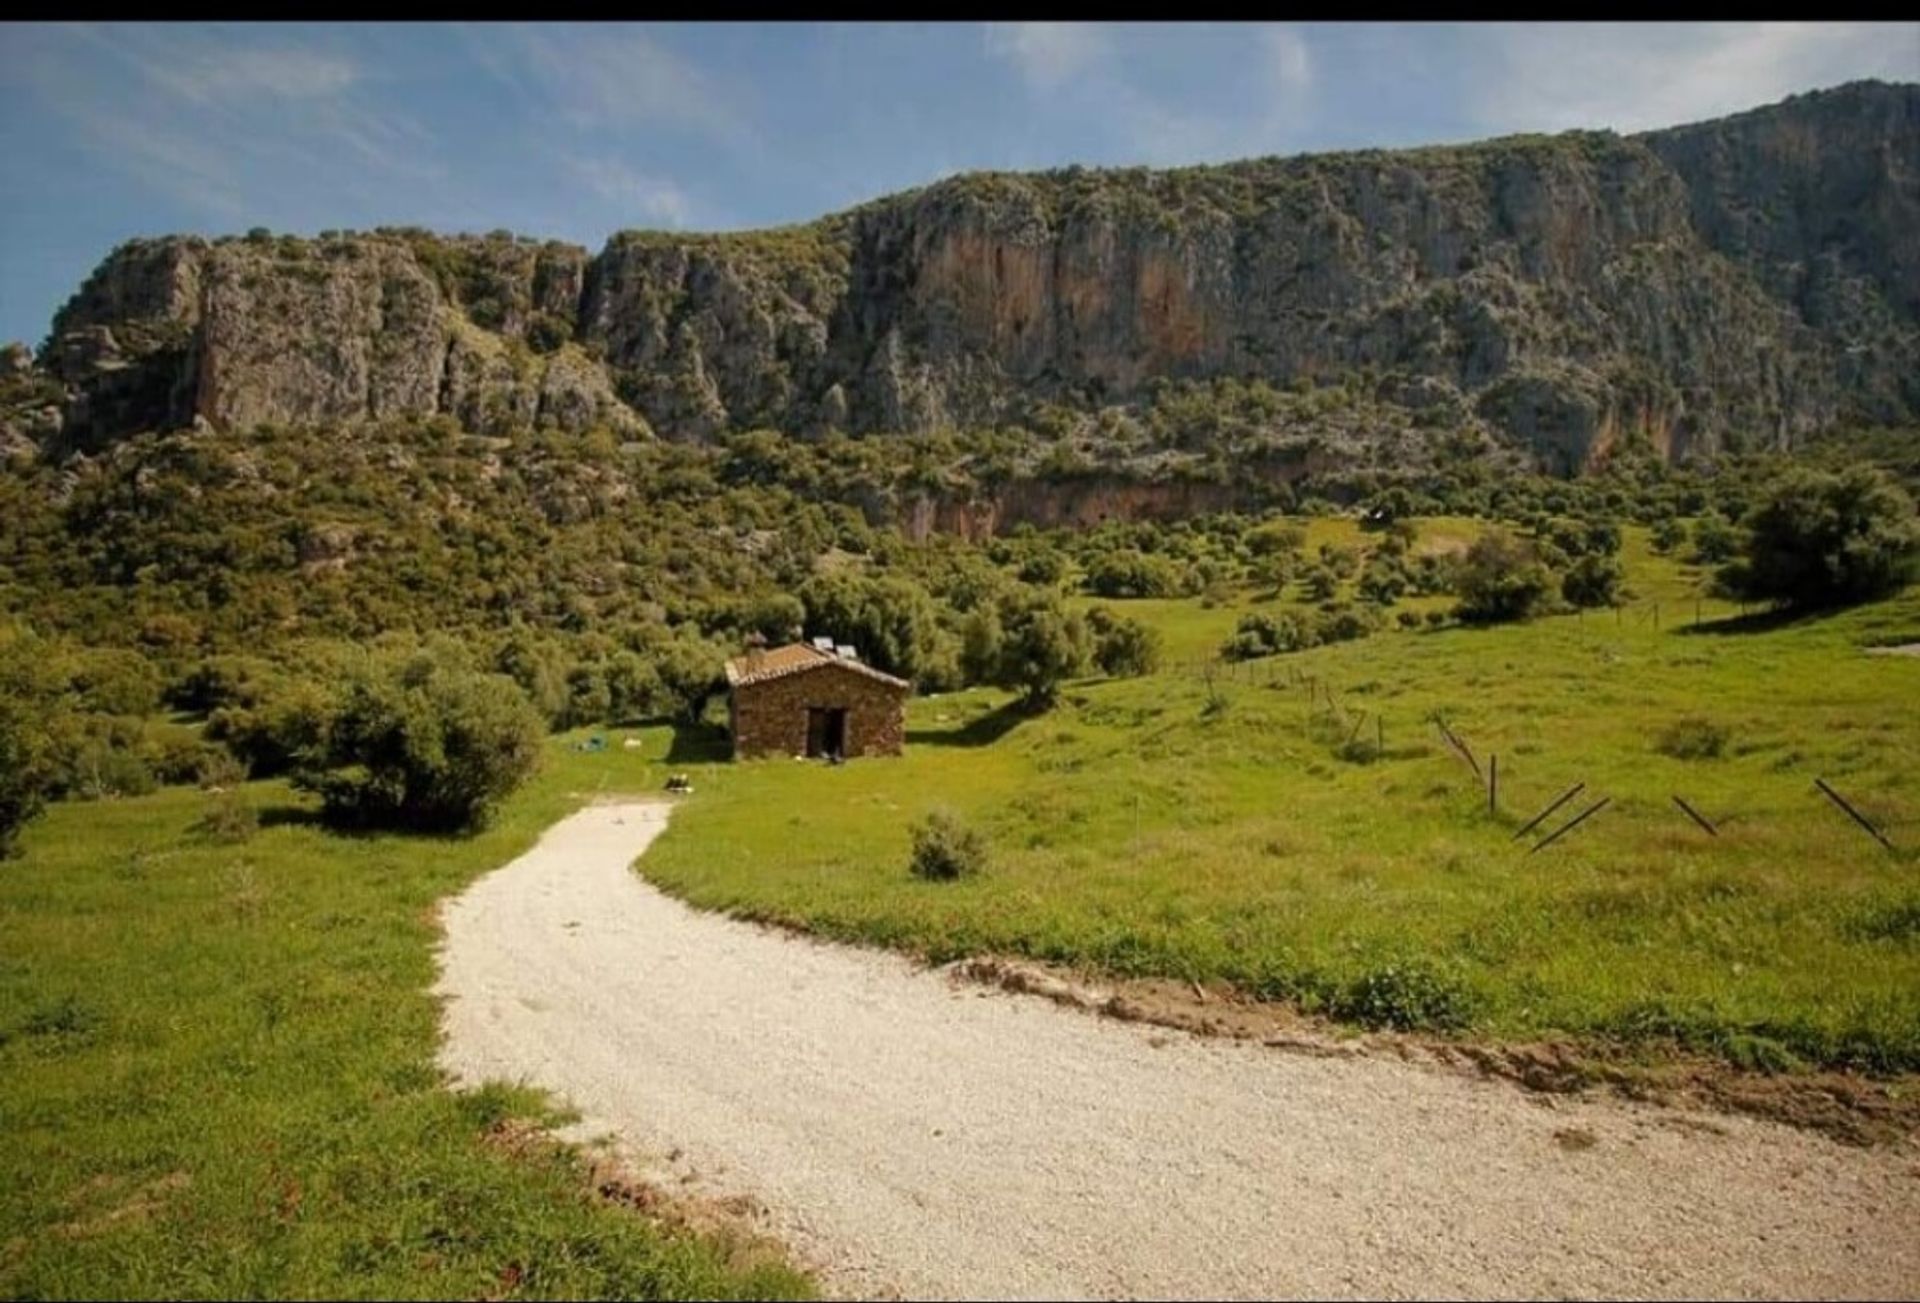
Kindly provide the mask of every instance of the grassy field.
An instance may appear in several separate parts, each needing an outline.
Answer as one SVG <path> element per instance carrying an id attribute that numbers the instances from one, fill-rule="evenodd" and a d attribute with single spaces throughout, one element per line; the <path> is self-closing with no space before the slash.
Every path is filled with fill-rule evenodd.
<path id="1" fill-rule="evenodd" d="M 1637 530 L 1626 541 L 1632 608 L 1493 630 L 1396 631 L 1213 675 L 1178 667 L 1142 680 L 1076 682 L 1046 717 L 1013 714 L 1003 693 L 972 691 L 912 701 L 906 758 L 829 767 L 786 760 L 730 765 L 712 734 L 639 729 L 642 748 L 582 755 L 557 738 L 544 770 L 486 834 L 462 840 L 329 835 L 282 785 L 250 786 L 266 825 L 246 842 L 223 845 L 196 828 L 211 798 L 191 790 L 55 808 L 26 831 L 23 857 L 0 868 L 0 1296 L 724 1296 L 805 1294 L 809 1282 L 750 1247 L 679 1233 L 595 1198 L 569 1154 L 499 1142 L 499 1122 L 544 1113 L 530 1093 L 446 1091 L 434 1066 L 433 903 L 528 846 L 539 830 L 600 791 L 658 791 L 669 768 L 692 771 L 696 788 L 646 862 L 650 877 L 696 903 L 943 958 L 996 950 L 1127 974 L 1219 979 L 1359 1025 L 1420 1027 L 1509 1041 L 1566 1034 L 1649 1048 L 1677 1041 L 1749 1066 L 1920 1070 L 1920 660 L 1863 655 L 1860 643 L 1920 639 L 1920 589 L 1873 608 L 1773 627 L 1741 625 L 1723 604 L 1693 605 L 1700 575 L 1649 553 Z M 957 884 L 921 883 L 907 872 L 910 823 L 939 806 L 955 808 L 992 840 L 988 872 Z M 1163 628 L 1176 667 L 1208 658 L 1254 597 L 1116 603 Z M 1512 834 L 1531 813 L 1576 780 L 1607 808 L 1539 855 Z M 1722 755 L 1682 760 L 1655 748 L 1665 728 L 1691 715 L 1728 730 Z M 1437 710 L 1501 776 L 1499 810 L 1428 720 Z M 1870 813 L 1899 849 L 1884 852 L 1815 792 L 1820 775 Z M 1677 794 L 1719 823 L 1711 839 L 1672 806 Z M 1466 538 L 1469 522 L 1428 522 L 1422 541 Z M 1348 738 L 1384 739 L 1384 755 L 1354 752 Z M 1316 521 L 1314 543 L 1352 527 Z"/>
<path id="2" fill-rule="evenodd" d="M 596 1198 L 579 1162 L 545 1146 L 501 1143 L 498 1122 L 545 1115 L 535 1096 L 502 1088 L 455 1096 L 434 1067 L 433 903 L 526 848 L 540 830 L 599 789 L 658 784 L 659 767 L 620 753 L 584 757 L 556 745 L 545 773 L 513 802 L 498 828 L 468 840 L 332 836 L 309 822 L 306 808 L 275 783 L 251 786 L 270 823 L 245 843 L 220 846 L 193 829 L 211 798 L 186 788 L 137 799 L 58 806 L 27 831 L 24 858 L 0 865 L 0 1114 L 7 1140 L 0 1166 L 0 1297 L 750 1297 L 805 1295 L 808 1282 L 758 1251 L 677 1232 Z"/>
<path id="3" fill-rule="evenodd" d="M 975 690 L 911 703 L 908 757 L 829 768 L 782 759 L 713 768 L 647 860 L 648 876 L 695 903 L 944 958 L 990 949 L 1135 975 L 1220 979 L 1357 1024 L 1434 1028 L 1509 1040 L 1566 1035 L 1649 1046 L 1676 1042 L 1747 1065 L 1920 1070 L 1920 659 L 1863 655 L 1859 643 L 1920 637 L 1920 591 L 1855 612 L 1772 627 L 1747 626 L 1723 603 L 1694 604 L 1700 575 L 1651 553 L 1636 530 L 1625 548 L 1633 607 L 1489 630 L 1398 631 L 1255 664 L 1208 685 L 1194 672 L 1072 684 L 1056 712 L 1034 719 L 1006 712 L 1004 695 Z M 995 851 L 988 872 L 957 884 L 925 884 L 907 873 L 910 824 L 934 806 L 951 807 L 986 832 Z M 1197 600 L 1114 603 L 1161 626 L 1175 663 L 1207 655 L 1232 628 L 1246 600 L 1207 608 Z M 1586 824 L 1536 855 L 1513 834 L 1530 815 L 1576 781 L 1587 787 L 1560 815 L 1611 798 Z M 1722 755 L 1682 760 L 1655 748 L 1667 727 L 1691 715 L 1727 730 Z M 1484 763 L 1498 754 L 1500 807 L 1428 720 L 1439 710 Z M 1885 852 L 1815 790 L 1819 775 L 1864 809 L 1901 849 Z M 1677 794 L 1719 826 L 1710 838 L 1672 804 Z M 1348 737 L 1384 740 L 1385 755 L 1352 759 Z M 1303 675 L 1333 690 L 1311 710 Z"/>

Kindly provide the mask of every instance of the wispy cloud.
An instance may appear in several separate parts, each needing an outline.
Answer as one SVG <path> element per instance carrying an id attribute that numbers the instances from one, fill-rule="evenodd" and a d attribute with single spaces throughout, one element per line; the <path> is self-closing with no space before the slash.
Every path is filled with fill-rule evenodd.
<path id="1" fill-rule="evenodd" d="M 671 179 L 645 174 L 616 159 L 568 157 L 565 164 L 573 177 L 593 192 L 624 211 L 642 216 L 650 223 L 681 229 L 691 224 L 693 205 L 685 191 Z"/>
<path id="2" fill-rule="evenodd" d="M 197 103 L 245 101 L 263 97 L 297 100 L 326 99 L 345 93 L 359 77 L 353 63 L 339 56 L 295 48 L 191 48 L 179 50 L 180 41 L 172 41 L 181 62 L 145 58 L 127 50 L 148 77 L 177 96 Z"/>
<path id="3" fill-rule="evenodd" d="M 217 28 L 75 25 L 40 30 L 33 54 L 15 68 L 41 104 L 72 126 L 84 148 L 162 194 L 222 222 L 262 221 L 267 213 L 286 214 L 306 199 L 373 198 L 387 181 L 437 181 L 447 176 L 431 134 L 408 116 L 374 100 L 369 82 L 354 59 L 339 50 L 303 45 L 287 36 Z"/>
<path id="4" fill-rule="evenodd" d="M 555 27 L 516 25 L 504 28 L 462 29 L 471 48 L 484 50 L 482 65 L 522 98 L 577 129 L 647 128 L 688 131 L 738 146 L 752 143 L 753 127 L 737 105 L 743 97 L 739 88 L 725 85 L 698 64 L 674 52 L 647 33 L 627 26 Z"/>
<path id="5" fill-rule="evenodd" d="M 1783 22 L 1763 23 L 1497 25 L 1490 28 L 1486 58 L 1467 90 L 1478 119 L 1493 131 L 1533 131 L 1607 127 L 1631 132 L 1713 117 L 1770 102 L 1804 89 L 1869 76 L 1908 81 L 1920 75 L 1920 23 Z"/>
<path id="6" fill-rule="evenodd" d="M 1298 135 L 1302 123 L 1313 115 L 1317 65 L 1310 41 L 1300 28 L 1281 24 L 1196 25 L 1176 33 L 1182 49 L 1171 49 L 1164 29 L 1072 23 L 988 23 L 984 37 L 987 53 L 1017 71 L 1029 90 L 1056 111 L 1070 105 L 1123 141 L 1130 159 L 1151 164 L 1176 164 L 1270 152 Z M 1205 94 L 1193 94 L 1194 84 L 1168 86 L 1169 67 L 1179 67 L 1182 52 L 1212 69 Z"/>
<path id="7" fill-rule="evenodd" d="M 985 47 L 990 54 L 1014 65 L 1030 85 L 1046 91 L 1070 82 L 1089 69 L 1105 63 L 1112 53 L 1107 34 L 1095 24 L 1074 22 L 990 22 L 985 25 Z"/>
<path id="8" fill-rule="evenodd" d="M 1315 83 L 1315 60 L 1306 38 L 1296 28 L 1275 25 L 1262 28 L 1259 33 L 1259 43 L 1263 50 L 1276 100 L 1283 106 L 1300 106 L 1313 94 Z"/>

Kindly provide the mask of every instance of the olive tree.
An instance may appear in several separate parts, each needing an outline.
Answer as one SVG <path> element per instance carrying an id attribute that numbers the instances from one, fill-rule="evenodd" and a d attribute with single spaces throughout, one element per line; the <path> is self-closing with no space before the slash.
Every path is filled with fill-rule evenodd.
<path id="1" fill-rule="evenodd" d="M 1837 473 L 1800 469 L 1788 471 L 1770 483 L 1745 520 L 1747 535 L 1742 555 L 1717 574 L 1722 589 L 1743 599 L 1806 608 L 1849 604 L 1892 594 L 1913 578 L 1920 553 L 1920 532 L 1912 499 L 1886 474 L 1871 466 L 1858 465 Z"/>

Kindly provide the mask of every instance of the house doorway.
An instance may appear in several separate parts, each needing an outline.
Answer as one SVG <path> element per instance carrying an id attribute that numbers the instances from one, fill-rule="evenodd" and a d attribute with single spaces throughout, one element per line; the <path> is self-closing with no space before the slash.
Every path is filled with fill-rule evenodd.
<path id="1" fill-rule="evenodd" d="M 809 707 L 808 712 L 807 745 L 806 754 L 810 757 L 844 757 L 845 751 L 847 709 L 842 708 Z"/>

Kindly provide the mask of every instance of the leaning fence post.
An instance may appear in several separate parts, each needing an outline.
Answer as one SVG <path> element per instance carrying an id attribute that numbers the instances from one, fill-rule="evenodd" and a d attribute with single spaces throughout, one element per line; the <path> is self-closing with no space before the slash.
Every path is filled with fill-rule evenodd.
<path id="1" fill-rule="evenodd" d="M 1569 800 L 1584 788 L 1584 780 L 1573 785 L 1519 829 L 1511 839 L 1516 841 L 1534 828 L 1560 808 Z"/>
<path id="2" fill-rule="evenodd" d="M 1529 853 L 1536 853 L 1575 828 L 1610 802 L 1610 797 L 1603 797 L 1600 801 L 1589 807 L 1575 818 L 1533 846 Z"/>
<path id="3" fill-rule="evenodd" d="M 1691 819 L 1711 835 L 1717 837 L 1717 830 L 1712 823 L 1696 811 L 1678 795 L 1672 795 L 1672 801 Z"/>
<path id="4" fill-rule="evenodd" d="M 1818 788 L 1835 803 L 1887 850 L 1891 851 L 1895 848 L 1881 832 L 1822 779 L 1817 777 L 1814 781 Z"/>

